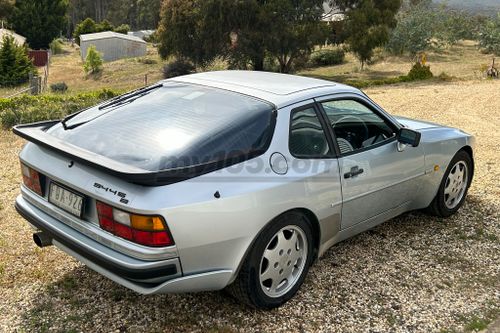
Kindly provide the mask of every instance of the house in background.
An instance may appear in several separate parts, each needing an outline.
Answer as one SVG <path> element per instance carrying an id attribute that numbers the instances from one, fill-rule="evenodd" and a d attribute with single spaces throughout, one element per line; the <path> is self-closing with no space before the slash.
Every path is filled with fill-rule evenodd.
<path id="1" fill-rule="evenodd" d="M 97 51 L 101 53 L 103 60 L 108 62 L 126 58 L 145 56 L 147 43 L 140 38 L 134 36 L 108 31 L 89 34 L 84 34 L 80 36 L 80 49 L 81 57 L 84 61 L 86 57 L 88 49 L 91 45 L 94 45 Z"/>
<path id="2" fill-rule="evenodd" d="M 0 28 L 0 48 L 2 45 L 4 36 L 9 36 L 14 38 L 15 43 L 19 46 L 21 46 L 25 44 L 26 40 L 26 38 L 10 30 L 4 28 Z"/>

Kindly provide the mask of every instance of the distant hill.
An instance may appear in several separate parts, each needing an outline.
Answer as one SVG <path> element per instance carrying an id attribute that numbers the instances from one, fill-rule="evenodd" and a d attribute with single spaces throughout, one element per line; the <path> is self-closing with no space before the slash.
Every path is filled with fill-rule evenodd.
<path id="1" fill-rule="evenodd" d="M 433 0 L 434 3 L 438 4 L 442 3 L 446 3 L 449 7 L 466 11 L 477 14 L 490 15 L 496 15 L 496 13 L 500 12 L 500 0 Z"/>

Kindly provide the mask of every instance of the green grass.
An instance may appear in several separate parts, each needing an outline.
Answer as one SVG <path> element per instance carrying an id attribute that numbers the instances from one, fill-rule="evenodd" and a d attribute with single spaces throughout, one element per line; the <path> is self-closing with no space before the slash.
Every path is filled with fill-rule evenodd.
<path id="1" fill-rule="evenodd" d="M 464 329 L 469 332 L 475 332 L 483 330 L 487 328 L 490 321 L 482 318 L 474 317 L 473 318 L 469 320 L 469 322 L 465 325 Z"/>

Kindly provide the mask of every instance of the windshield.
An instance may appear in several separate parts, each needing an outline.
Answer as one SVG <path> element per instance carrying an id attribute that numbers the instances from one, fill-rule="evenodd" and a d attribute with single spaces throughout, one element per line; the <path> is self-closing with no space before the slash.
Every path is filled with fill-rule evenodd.
<path id="1" fill-rule="evenodd" d="M 235 159 L 249 158 L 262 153 L 266 150 L 272 135 L 274 123 L 273 106 L 268 103 L 251 97 L 219 89 L 202 86 L 171 82 L 166 82 L 163 86 L 128 103 L 101 109 L 97 106 L 73 116 L 67 125 L 80 124 L 76 127 L 65 130 L 60 123 L 50 129 L 48 133 L 71 144 L 122 163 L 151 171 L 161 171 Z"/>

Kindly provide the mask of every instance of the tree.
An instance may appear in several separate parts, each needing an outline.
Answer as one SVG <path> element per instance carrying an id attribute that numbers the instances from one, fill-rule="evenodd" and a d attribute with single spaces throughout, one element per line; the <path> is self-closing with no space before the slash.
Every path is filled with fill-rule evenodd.
<path id="1" fill-rule="evenodd" d="M 435 22 L 437 18 L 432 11 L 425 6 L 415 6 L 407 11 L 400 14 L 396 28 L 392 32 L 387 47 L 391 53 L 401 55 L 404 53 L 408 53 L 412 61 L 413 62 L 417 54 L 428 49 L 432 43 L 435 32 L 436 26 Z"/>
<path id="2" fill-rule="evenodd" d="M 327 26 L 322 24 L 320 20 L 323 13 L 323 0 L 301 0 L 297 1 L 283 0 L 269 0 L 262 6 L 262 10 L 265 15 L 266 24 L 269 28 L 266 33 L 265 44 L 267 52 L 277 60 L 280 66 L 280 72 L 287 73 L 292 69 L 293 62 L 302 55 L 308 54 L 312 51 L 313 47 L 324 42 L 328 36 Z"/>
<path id="3" fill-rule="evenodd" d="M 35 49 L 44 48 L 48 48 L 51 41 L 55 38 L 61 35 L 66 26 L 66 14 L 68 6 L 67 0 L 16 0 L 11 22 L 18 33 L 25 36 L 30 47 Z"/>
<path id="4" fill-rule="evenodd" d="M 114 28 L 114 32 L 125 34 L 127 34 L 130 30 L 130 26 L 126 24 L 122 24 Z"/>
<path id="5" fill-rule="evenodd" d="M 407 8 L 397 15 L 398 22 L 396 27 L 392 32 L 387 47 L 391 53 L 400 55 L 405 53 L 409 54 L 410 58 L 414 61 L 416 55 L 432 47 L 437 47 L 447 44 L 455 44 L 458 40 L 465 39 L 476 39 L 477 37 L 479 28 L 483 25 L 480 17 L 474 17 L 466 13 L 448 9 L 444 6 L 437 7 L 426 1 L 422 1 L 421 3 Z"/>
<path id="6" fill-rule="evenodd" d="M 125 24 L 115 27 L 109 21 L 105 20 L 97 24 L 92 18 L 87 18 L 79 23 L 76 27 L 73 35 L 75 38 L 77 44 L 80 44 L 80 35 L 84 34 L 100 32 L 107 31 L 112 31 L 120 33 L 125 34 L 130 30 L 129 26 Z"/>
<path id="7" fill-rule="evenodd" d="M 157 32 L 160 43 L 158 48 L 160 56 L 165 59 L 171 56 L 175 56 L 181 59 L 188 59 L 195 63 L 199 63 L 203 61 L 203 50 L 201 46 L 200 33 L 199 25 L 201 20 L 200 11 L 200 1 L 196 0 L 164 0 L 161 11 L 161 20 Z"/>
<path id="8" fill-rule="evenodd" d="M 346 26 L 347 42 L 351 50 L 357 57 L 360 61 L 362 70 L 366 62 L 370 61 L 373 56 L 373 50 L 377 47 L 384 45 L 389 39 L 390 30 L 395 27 L 397 22 L 395 16 L 401 5 L 401 0 L 359 0 L 356 6 L 346 12 L 347 16 Z M 348 4 L 352 5 L 353 1 Z"/>
<path id="9" fill-rule="evenodd" d="M 0 20 L 4 21 L 8 19 L 14 8 L 14 1 L 12 0 L 0 0 Z"/>
<path id="10" fill-rule="evenodd" d="M 280 71 L 285 72 L 290 71 L 295 60 L 302 55 L 310 52 L 313 46 L 326 40 L 326 28 L 320 21 L 322 13 L 323 0 L 248 0 L 244 1 L 230 0 L 167 0 L 163 4 L 158 32 L 160 55 L 165 58 L 171 56 L 187 59 L 197 64 L 203 64 L 218 56 L 230 58 L 235 66 L 245 68 L 249 62 L 255 70 L 262 70 L 266 54 L 276 59 L 280 65 Z"/>
<path id="11" fill-rule="evenodd" d="M 69 13 L 68 35 L 72 34 L 77 24 L 87 18 L 91 18 L 97 22 L 107 20 L 115 26 L 123 24 L 128 24 L 133 30 L 144 29 L 155 29 L 158 25 L 160 18 L 160 9 L 162 0 L 69 0 L 70 4 L 68 13 Z"/>
<path id="12" fill-rule="evenodd" d="M 103 62 L 101 55 L 96 49 L 94 45 L 91 45 L 88 49 L 84 64 L 84 69 L 85 73 L 90 74 L 94 74 L 99 72 L 102 70 L 102 66 Z"/>
<path id="13" fill-rule="evenodd" d="M 108 20 L 104 19 L 104 20 L 100 22 L 100 23 L 96 25 L 96 32 L 111 31 L 115 30 L 114 29 L 114 26 Z"/>
<path id="14" fill-rule="evenodd" d="M 479 39 L 480 45 L 485 51 L 493 53 L 500 56 L 500 13 L 498 13 L 496 18 L 493 18 L 487 21 L 481 29 Z"/>
<path id="15" fill-rule="evenodd" d="M 73 35 L 75 38 L 77 44 L 79 45 L 80 43 L 80 35 L 84 34 L 93 33 L 97 31 L 97 26 L 96 22 L 92 19 L 91 18 L 87 18 L 78 24 L 77 24 Z"/>
<path id="16" fill-rule="evenodd" d="M 5 36 L 2 42 L 2 46 L 0 49 L 0 84 L 2 83 L 6 85 L 17 85 L 27 81 L 30 73 L 35 69 L 27 54 L 27 50 L 25 46 L 18 46 L 14 41 L 13 37 Z"/>

